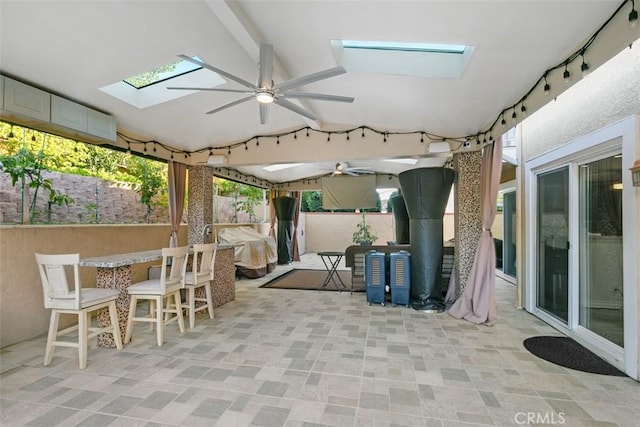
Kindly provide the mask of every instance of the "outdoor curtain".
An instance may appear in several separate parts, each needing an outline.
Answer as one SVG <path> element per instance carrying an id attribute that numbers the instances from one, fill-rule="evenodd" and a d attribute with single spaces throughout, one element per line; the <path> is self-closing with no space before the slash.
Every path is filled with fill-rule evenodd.
<path id="1" fill-rule="evenodd" d="M 169 209 L 171 228 L 169 247 L 178 247 L 178 231 L 182 218 L 184 207 L 187 165 L 178 162 L 170 161 L 168 164 L 168 189 Z"/>
<path id="2" fill-rule="evenodd" d="M 296 199 L 296 205 L 294 215 L 293 225 L 292 252 L 292 257 L 293 261 L 300 261 L 299 246 L 298 237 L 297 232 L 300 214 L 301 209 L 302 195 L 302 191 L 292 191 L 290 196 Z"/>
<path id="3" fill-rule="evenodd" d="M 271 189 L 269 193 L 269 208 L 270 226 L 268 235 L 272 237 L 276 238 L 275 231 L 275 225 L 276 219 L 275 208 L 273 203 L 273 199 L 278 196 L 277 191 L 273 189 Z"/>
<path id="4" fill-rule="evenodd" d="M 495 274 L 496 258 L 494 242 L 490 229 L 496 214 L 496 202 L 501 172 L 502 160 L 502 138 L 498 138 L 494 143 L 484 148 L 482 160 L 481 189 L 480 199 L 482 223 L 483 228 L 469 277 L 462 295 L 451 307 L 449 312 L 453 317 L 465 319 L 473 323 L 480 324 L 493 325 L 496 320 L 495 285 Z"/>

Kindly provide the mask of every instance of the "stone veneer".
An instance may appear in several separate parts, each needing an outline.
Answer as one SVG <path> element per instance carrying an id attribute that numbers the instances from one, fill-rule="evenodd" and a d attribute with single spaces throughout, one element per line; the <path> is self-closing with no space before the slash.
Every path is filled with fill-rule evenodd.
<path id="1" fill-rule="evenodd" d="M 213 169 L 207 166 L 195 166 L 191 165 L 188 169 L 188 233 L 188 245 L 211 242 L 213 234 L 205 236 L 202 234 L 203 226 L 214 223 L 213 210 Z M 211 285 L 213 304 L 217 307 L 235 299 L 235 254 L 234 247 L 217 250 L 214 266 L 215 270 L 214 279 Z M 195 293 L 197 298 L 203 298 L 205 294 L 204 288 L 198 288 Z M 195 306 L 199 306 L 205 303 L 199 302 Z"/>
<path id="2" fill-rule="evenodd" d="M 457 153 L 453 155 L 453 166 L 456 173 L 456 179 L 454 185 L 454 201 L 456 209 L 455 226 L 455 255 L 454 268 L 457 281 L 456 298 L 461 295 L 470 274 L 474 259 L 476 250 L 482 230 L 480 202 L 480 195 L 481 191 L 480 184 L 482 157 L 481 150 L 469 152 Z"/>
<path id="3" fill-rule="evenodd" d="M 206 166 L 194 166 L 192 165 L 188 167 L 188 205 L 187 209 L 188 213 L 188 242 L 190 245 L 198 243 L 208 243 L 212 240 L 202 235 L 202 230 L 206 224 L 211 224 L 214 222 L 213 213 L 213 168 Z"/>

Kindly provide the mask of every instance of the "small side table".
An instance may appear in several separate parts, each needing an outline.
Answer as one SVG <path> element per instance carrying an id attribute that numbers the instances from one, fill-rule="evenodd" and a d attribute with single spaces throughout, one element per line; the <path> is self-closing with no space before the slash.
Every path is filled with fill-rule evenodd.
<path id="1" fill-rule="evenodd" d="M 321 287 L 323 290 L 331 281 L 338 291 L 342 290 L 338 286 L 339 283 L 344 289 L 348 289 L 337 272 L 337 268 L 340 262 L 344 256 L 344 252 L 318 252 L 328 273 Z"/>

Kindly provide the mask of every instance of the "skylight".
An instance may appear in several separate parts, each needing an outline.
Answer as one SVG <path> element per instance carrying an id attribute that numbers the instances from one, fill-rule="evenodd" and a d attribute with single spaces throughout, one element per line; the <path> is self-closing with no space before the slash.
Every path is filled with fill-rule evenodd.
<path id="1" fill-rule="evenodd" d="M 344 67 L 348 72 L 372 74 L 386 74 L 438 78 L 460 78 L 473 50 L 473 46 L 457 44 L 396 42 L 378 41 L 332 40 L 332 45 L 336 62 Z"/>
<path id="2" fill-rule="evenodd" d="M 98 89 L 108 94 L 140 109 L 149 107 L 199 92 L 187 90 L 169 90 L 166 86 L 197 87 L 207 87 L 212 88 L 224 84 L 226 80 L 214 72 L 187 61 L 181 60 L 157 68 L 103 87 Z M 202 61 L 198 56 L 191 57 Z"/>
<path id="3" fill-rule="evenodd" d="M 202 69 L 202 67 L 191 62 L 181 60 L 173 63 L 164 65 L 146 72 L 124 79 L 123 80 L 124 82 L 129 84 L 137 89 L 141 89 L 151 85 L 195 70 Z M 197 56 L 193 56 L 192 58 L 202 62 L 205 62 Z"/>
<path id="4" fill-rule="evenodd" d="M 453 54 L 463 54 L 468 46 L 462 45 L 439 44 L 425 43 L 384 42 L 368 41 L 341 40 L 344 49 L 365 49 L 376 50 L 399 51 L 422 52 Z"/>
<path id="5" fill-rule="evenodd" d="M 300 163 L 291 163 L 287 164 L 275 164 L 263 167 L 263 169 L 269 172 L 273 172 L 289 168 L 295 167 L 301 165 Z"/>

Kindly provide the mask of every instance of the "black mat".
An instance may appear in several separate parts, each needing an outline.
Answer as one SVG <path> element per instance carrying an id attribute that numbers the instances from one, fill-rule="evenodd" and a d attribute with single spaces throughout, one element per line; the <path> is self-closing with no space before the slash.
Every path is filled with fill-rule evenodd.
<path id="1" fill-rule="evenodd" d="M 350 291 L 351 287 L 351 271 L 339 270 L 337 272 L 340 276 L 346 287 L 342 288 L 336 277 L 335 279 L 338 284 L 337 288 L 333 282 L 329 282 L 326 287 L 322 288 L 322 285 L 327 276 L 328 272 L 324 270 L 294 269 L 274 279 L 259 287 L 264 288 L 293 289 L 313 290 L 344 291 Z"/>
<path id="2" fill-rule="evenodd" d="M 533 354 L 543 359 L 558 365 L 571 369 L 596 374 L 618 376 L 627 376 L 622 372 L 604 360 L 569 337 L 549 336 L 536 336 L 524 340 L 523 344 L 525 348 Z"/>

